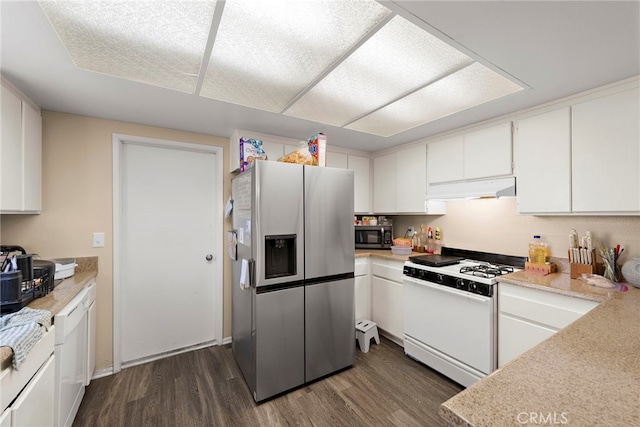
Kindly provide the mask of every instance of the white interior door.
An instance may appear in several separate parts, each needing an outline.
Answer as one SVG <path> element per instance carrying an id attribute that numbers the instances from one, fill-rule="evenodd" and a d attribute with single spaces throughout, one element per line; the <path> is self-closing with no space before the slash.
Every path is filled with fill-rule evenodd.
<path id="1" fill-rule="evenodd" d="M 217 299 L 223 297 L 216 292 L 222 285 L 215 282 L 222 276 L 215 273 L 219 267 L 215 249 L 220 247 L 220 242 L 216 242 L 216 218 L 222 218 L 216 181 L 221 178 L 217 153 L 181 148 L 180 143 L 173 146 L 160 146 L 124 141 L 120 149 L 120 244 L 116 246 L 119 250 L 119 297 L 120 327 L 120 348 L 122 365 L 131 365 L 198 346 L 213 344 L 216 337 Z"/>

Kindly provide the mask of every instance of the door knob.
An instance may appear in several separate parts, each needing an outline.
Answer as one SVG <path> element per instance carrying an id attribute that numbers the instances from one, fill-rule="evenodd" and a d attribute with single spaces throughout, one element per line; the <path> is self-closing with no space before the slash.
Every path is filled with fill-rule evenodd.
<path id="1" fill-rule="evenodd" d="M 205 258 L 207 261 L 211 261 L 213 259 L 213 255 L 211 254 L 207 254 Z"/>

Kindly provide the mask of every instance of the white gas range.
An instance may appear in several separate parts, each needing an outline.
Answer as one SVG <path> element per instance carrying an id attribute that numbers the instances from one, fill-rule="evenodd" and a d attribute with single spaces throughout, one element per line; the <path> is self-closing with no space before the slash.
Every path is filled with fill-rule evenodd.
<path id="1" fill-rule="evenodd" d="M 497 368 L 497 303 L 495 287 L 498 276 L 516 271 L 523 267 L 526 258 L 464 250 L 444 247 L 441 255 L 429 255 L 410 257 L 404 266 L 404 287 L 403 291 L 404 319 L 404 348 L 407 355 L 429 366 L 463 385 L 468 386 L 487 375 Z"/>

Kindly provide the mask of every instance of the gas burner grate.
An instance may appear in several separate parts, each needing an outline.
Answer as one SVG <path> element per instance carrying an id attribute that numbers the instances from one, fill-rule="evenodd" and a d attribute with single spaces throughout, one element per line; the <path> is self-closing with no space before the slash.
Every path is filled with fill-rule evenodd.
<path id="1" fill-rule="evenodd" d="M 460 273 L 472 275 L 477 277 L 488 278 L 495 278 L 495 277 L 514 272 L 514 268 L 509 266 L 504 266 L 489 264 L 481 264 L 474 266 L 465 266 L 460 269 Z"/>

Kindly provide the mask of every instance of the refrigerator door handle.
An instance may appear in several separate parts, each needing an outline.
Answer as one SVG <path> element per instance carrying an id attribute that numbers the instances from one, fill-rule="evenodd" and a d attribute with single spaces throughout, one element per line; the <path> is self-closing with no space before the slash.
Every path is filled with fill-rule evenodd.
<path id="1" fill-rule="evenodd" d="M 249 266 L 249 287 L 255 288 L 256 286 L 255 273 L 255 260 L 252 258 L 248 260 Z"/>

